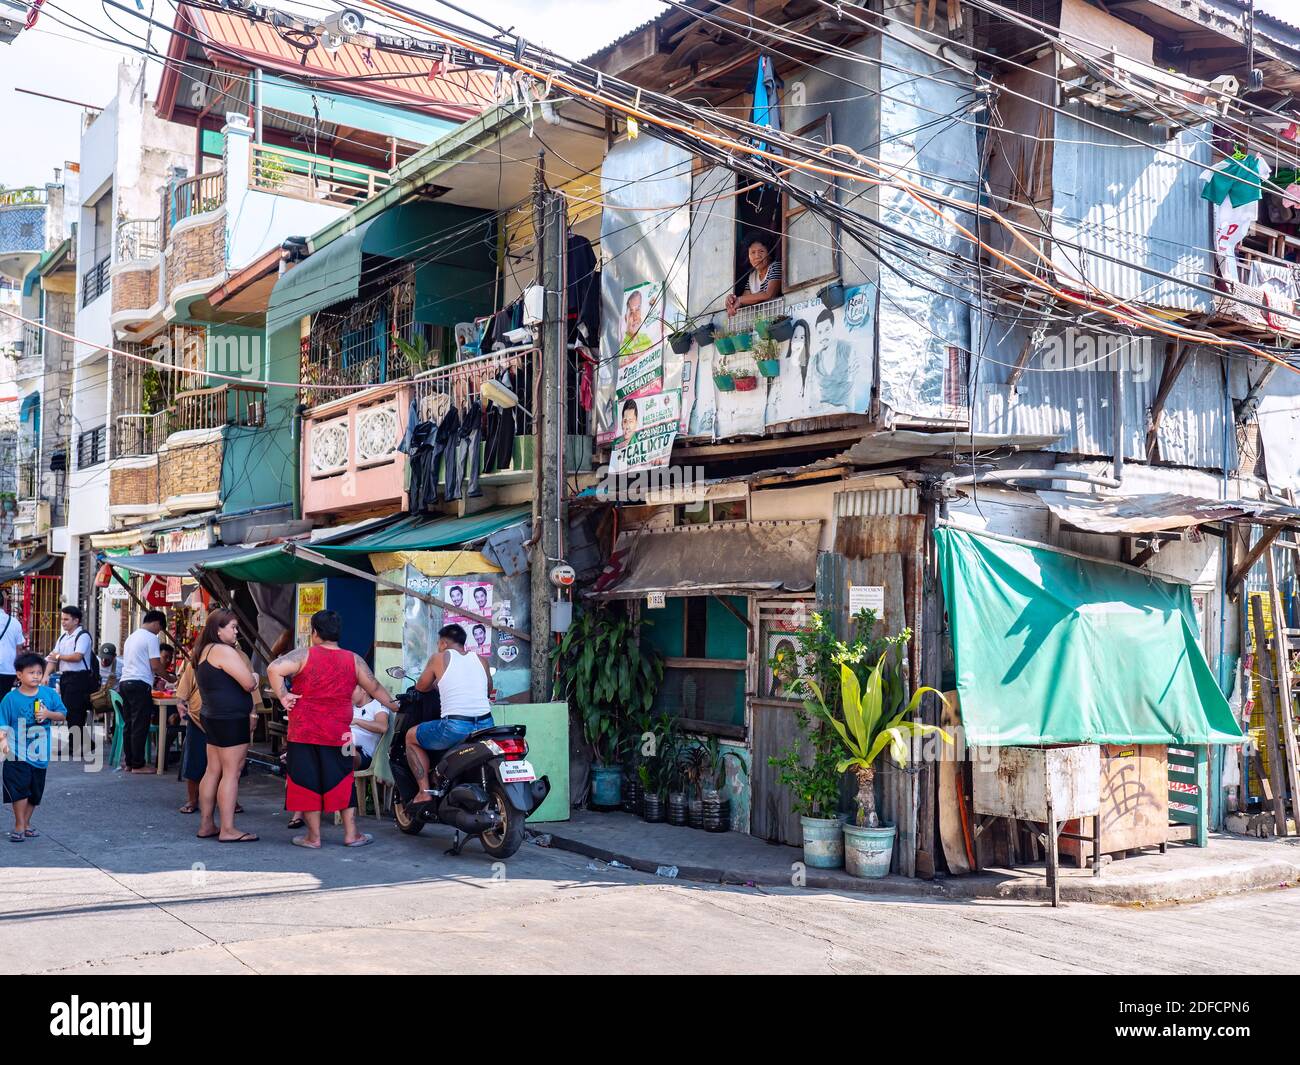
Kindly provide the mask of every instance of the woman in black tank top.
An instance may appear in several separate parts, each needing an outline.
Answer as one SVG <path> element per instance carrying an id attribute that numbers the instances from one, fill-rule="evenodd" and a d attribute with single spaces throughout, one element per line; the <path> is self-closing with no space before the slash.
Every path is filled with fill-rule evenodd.
<path id="1" fill-rule="evenodd" d="M 234 823 L 238 784 L 250 741 L 253 718 L 252 692 L 257 688 L 257 678 L 237 649 L 238 625 L 232 611 L 215 610 L 209 616 L 194 650 L 195 677 L 202 699 L 202 723 L 208 750 L 208 766 L 199 788 L 201 823 L 197 835 L 201 838 L 219 837 L 222 842 L 246 842 L 258 839 L 255 834 L 241 832 Z M 221 814 L 221 828 L 217 828 L 214 817 L 217 806 Z"/>

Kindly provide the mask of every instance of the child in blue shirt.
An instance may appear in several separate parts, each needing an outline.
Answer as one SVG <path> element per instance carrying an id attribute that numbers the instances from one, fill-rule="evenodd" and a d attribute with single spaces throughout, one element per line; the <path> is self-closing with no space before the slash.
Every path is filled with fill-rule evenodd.
<path id="1" fill-rule="evenodd" d="M 63 722 L 66 718 L 65 706 L 54 689 L 42 684 L 46 662 L 39 654 L 23 653 L 14 660 L 17 685 L 0 700 L 0 757 L 4 758 L 2 777 L 4 802 L 13 805 L 14 827 L 8 838 L 10 842 L 22 842 L 40 834 L 30 827 L 32 812 L 41 802 L 51 747 L 51 722 Z"/>

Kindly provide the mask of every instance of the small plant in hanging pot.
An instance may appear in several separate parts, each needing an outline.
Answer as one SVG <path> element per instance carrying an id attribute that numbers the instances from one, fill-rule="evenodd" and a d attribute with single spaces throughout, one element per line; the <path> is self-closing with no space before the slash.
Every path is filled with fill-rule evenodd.
<path id="1" fill-rule="evenodd" d="M 731 367 L 731 361 L 729 357 L 723 356 L 716 362 L 713 377 L 716 389 L 721 392 L 730 392 L 735 391 L 736 386 Z"/>
<path id="2" fill-rule="evenodd" d="M 739 363 L 733 369 L 734 386 L 737 391 L 752 391 L 756 389 L 758 380 L 756 362 L 751 356 L 745 356 L 743 362 Z"/>
<path id="3" fill-rule="evenodd" d="M 845 287 L 842 283 L 837 282 L 826 286 L 819 290 L 818 295 L 824 305 L 827 309 L 834 310 L 843 306 L 846 298 Z"/>
<path id="4" fill-rule="evenodd" d="M 669 346 L 675 354 L 686 354 L 689 350 L 692 343 L 696 340 L 697 324 L 692 321 L 684 321 L 669 334 Z"/>
<path id="5" fill-rule="evenodd" d="M 759 340 L 755 345 L 754 354 L 759 372 L 763 377 L 772 378 L 779 376 L 780 370 L 780 360 L 778 344 L 775 339 L 767 338 Z"/>
<path id="6" fill-rule="evenodd" d="M 757 318 L 754 324 L 754 332 L 760 340 L 767 340 L 771 338 L 770 331 L 771 321 L 766 318 Z"/>
<path id="7" fill-rule="evenodd" d="M 901 639 L 885 652 L 871 669 L 864 688 L 850 665 L 840 663 L 840 691 L 843 722 L 833 714 L 815 681 L 807 682 L 814 694 L 818 711 L 829 721 L 839 740 L 838 772 L 852 771 L 857 779 L 856 815 L 853 823 L 844 825 L 845 869 L 852 875 L 863 878 L 881 878 L 889 873 L 897 826 L 881 826 L 876 808 L 874 784 L 877 758 L 887 749 L 899 768 L 906 768 L 910 739 L 935 733 L 951 746 L 953 737 L 941 727 L 910 720 L 925 693 L 932 692 L 947 705 L 942 695 L 931 687 L 919 687 L 905 706 L 895 714 L 892 706 L 886 706 L 886 693 L 898 690 L 884 678 L 887 658 L 906 641 Z"/>
<path id="8" fill-rule="evenodd" d="M 703 349 L 714 343 L 714 337 L 715 327 L 711 321 L 706 321 L 697 325 L 692 334 L 696 344 Z"/>
<path id="9" fill-rule="evenodd" d="M 768 331 L 770 339 L 783 343 L 792 339 L 794 331 L 794 320 L 788 315 L 782 315 L 769 322 Z"/>
<path id="10" fill-rule="evenodd" d="M 734 349 L 737 353 L 751 351 L 753 346 L 754 336 L 752 330 L 743 330 L 733 333 L 733 341 Z"/>
<path id="11" fill-rule="evenodd" d="M 735 344 L 735 337 L 730 331 L 715 331 L 713 341 L 718 353 L 724 356 L 734 354 L 736 349 Z"/>

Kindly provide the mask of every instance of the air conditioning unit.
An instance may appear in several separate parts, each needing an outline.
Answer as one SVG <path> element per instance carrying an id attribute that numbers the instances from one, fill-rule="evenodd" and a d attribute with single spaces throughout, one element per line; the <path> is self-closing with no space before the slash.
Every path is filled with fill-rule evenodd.
<path id="1" fill-rule="evenodd" d="M 0 0 L 0 43 L 7 44 L 12 42 L 24 28 L 27 11 L 27 5 L 17 0 Z"/>

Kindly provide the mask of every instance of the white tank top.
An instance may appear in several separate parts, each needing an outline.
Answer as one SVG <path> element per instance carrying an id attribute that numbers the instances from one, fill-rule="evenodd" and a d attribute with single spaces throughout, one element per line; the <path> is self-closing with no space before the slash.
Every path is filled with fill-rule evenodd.
<path id="1" fill-rule="evenodd" d="M 472 652 L 462 653 L 449 649 L 447 667 L 438 682 L 442 717 L 476 717 L 491 713 L 491 708 L 488 696 L 488 677 L 478 655 Z"/>

